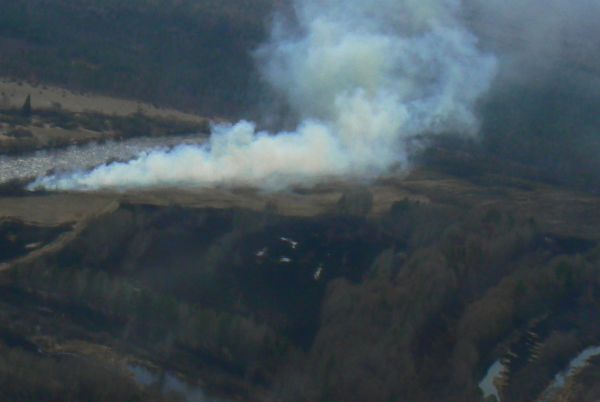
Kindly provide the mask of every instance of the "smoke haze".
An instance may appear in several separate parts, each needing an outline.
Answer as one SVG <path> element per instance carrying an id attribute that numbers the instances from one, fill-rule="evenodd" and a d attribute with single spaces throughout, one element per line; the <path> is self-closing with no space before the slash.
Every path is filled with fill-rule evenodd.
<path id="1" fill-rule="evenodd" d="M 480 126 L 474 110 L 477 101 L 490 88 L 496 72 L 496 58 L 479 50 L 477 38 L 465 26 L 460 2 L 456 0 L 378 0 L 370 2 L 359 0 L 307 0 L 294 2 L 294 22 L 279 16 L 274 22 L 270 41 L 256 52 L 262 74 L 273 89 L 284 97 L 300 121 L 295 131 L 277 133 L 257 132 L 254 123 L 243 121 L 236 124 L 215 126 L 207 145 L 182 145 L 171 150 L 145 153 L 130 162 L 104 165 L 90 171 L 40 177 L 29 187 L 59 190 L 93 190 L 105 188 L 124 189 L 163 186 L 249 185 L 269 189 L 278 189 L 295 184 L 308 184 L 336 176 L 372 178 L 397 165 L 406 166 L 408 157 L 406 141 L 416 135 L 450 132 L 475 134 Z"/>
<path id="2" fill-rule="evenodd" d="M 484 49 L 495 54 L 499 62 L 499 72 L 490 91 L 486 94 L 481 112 L 483 147 L 487 153 L 505 160 L 515 161 L 536 169 L 539 177 L 593 191 L 600 190 L 600 126 L 600 26 L 597 21 L 600 14 L 600 2 L 593 0 L 548 0 L 499 1 L 466 0 L 465 7 L 467 24 L 478 36 Z"/>

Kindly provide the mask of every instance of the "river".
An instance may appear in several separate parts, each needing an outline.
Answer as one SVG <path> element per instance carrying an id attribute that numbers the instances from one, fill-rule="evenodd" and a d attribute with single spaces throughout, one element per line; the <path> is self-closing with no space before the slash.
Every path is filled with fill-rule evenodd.
<path id="1" fill-rule="evenodd" d="M 553 400 L 553 397 L 564 388 L 569 378 L 575 375 L 588 364 L 589 360 L 594 357 L 600 355 L 600 346 L 594 346 L 586 349 L 579 354 L 573 359 L 570 362 L 566 369 L 558 373 L 539 399 L 538 402 L 544 402 Z"/>
<path id="2" fill-rule="evenodd" d="M 187 402 L 227 402 L 221 399 L 210 398 L 205 394 L 201 388 L 184 382 L 171 373 L 165 372 L 161 374 L 153 372 L 139 365 L 130 365 L 129 369 L 133 375 L 136 382 L 145 387 L 158 387 L 163 395 L 167 396 L 174 393 L 184 397 Z"/>
<path id="3" fill-rule="evenodd" d="M 552 401 L 557 394 L 564 388 L 568 379 L 579 372 L 578 371 L 586 366 L 591 358 L 600 355 L 600 346 L 593 346 L 584 350 L 571 360 L 567 368 L 556 374 L 550 385 L 546 389 L 538 399 L 538 402 L 547 402 Z M 496 397 L 501 402 L 500 393 L 494 382 L 502 373 L 505 369 L 503 365 L 500 361 L 496 361 L 488 370 L 482 381 L 479 385 L 485 400 L 485 398 L 492 396 Z"/>
<path id="4" fill-rule="evenodd" d="M 143 137 L 119 141 L 109 141 L 102 143 L 91 143 L 84 145 L 37 151 L 20 155 L 0 155 L 0 184 L 15 180 L 24 180 L 41 176 L 51 171 L 56 173 L 89 169 L 116 160 L 129 160 L 141 153 L 161 148 L 167 148 L 182 144 L 200 144 L 206 140 L 206 136 L 196 135 L 188 135 L 184 136 L 156 137 Z"/>

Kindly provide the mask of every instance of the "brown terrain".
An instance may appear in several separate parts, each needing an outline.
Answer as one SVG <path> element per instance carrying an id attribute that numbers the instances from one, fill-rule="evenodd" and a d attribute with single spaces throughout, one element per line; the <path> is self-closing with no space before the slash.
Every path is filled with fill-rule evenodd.
<path id="1" fill-rule="evenodd" d="M 32 107 L 44 109 L 60 108 L 75 113 L 94 112 L 106 115 L 112 115 L 125 116 L 137 113 L 142 113 L 151 117 L 159 117 L 199 123 L 205 119 L 197 115 L 169 108 L 163 108 L 140 101 L 124 99 L 83 92 L 76 93 L 68 89 L 46 84 L 33 84 L 25 81 L 21 81 L 5 78 L 0 80 L 0 108 L 20 108 L 29 94 L 32 96 Z"/>
<path id="2" fill-rule="evenodd" d="M 158 136 L 208 132 L 209 120 L 201 116 L 160 107 L 137 101 L 98 95 L 75 93 L 64 88 L 7 79 L 0 79 L 0 123 L 0 153 L 17 153 L 63 146 L 75 144 L 79 145 L 95 141 L 116 140 L 138 136 Z M 23 110 L 29 96 L 31 112 Z"/>
<path id="3" fill-rule="evenodd" d="M 420 401 L 477 401 L 480 396 L 477 385 L 491 359 L 509 355 L 507 368 L 496 382 L 507 401 L 527 401 L 540 395 L 555 373 L 583 348 L 600 341 L 600 329 L 583 314 L 598 309 L 595 288 L 600 281 L 595 267 L 600 233 L 600 197 L 510 177 L 482 176 L 473 181 L 423 168 L 407 176 L 391 176 L 368 186 L 342 182 L 274 194 L 245 189 L 168 189 L 128 193 L 18 193 L 0 198 L 0 233 L 13 256 L 0 261 L 5 294 L 18 294 L 9 307 L 29 312 L 16 320 L 0 314 L 0 328 L 21 342 L 44 351 L 45 359 L 66 353 L 125 371 L 131 364 L 156 371 L 167 369 L 187 382 L 228 400 L 288 400 L 292 394 L 310 400 L 364 401 L 407 396 Z M 539 332 L 535 358 L 520 343 L 522 333 Z M 592 400 L 565 396 L 585 383 L 572 378 L 557 401 Z M 371 377 L 363 366 L 372 356 L 378 356 L 371 369 L 387 371 Z M 137 294 L 152 306 L 149 315 L 136 307 Z M 386 380 L 388 385 L 373 389 L 370 384 L 375 378 Z M 299 243 L 297 247 L 286 244 L 285 235 Z M 379 353 L 395 349 L 395 354 L 385 358 Z"/>
<path id="4" fill-rule="evenodd" d="M 465 2 L 464 16 L 486 52 L 499 54 L 501 75 L 481 106 L 482 143 L 437 137 L 409 173 L 395 173 L 369 184 L 339 181 L 271 194 L 248 188 L 165 188 L 126 192 L 31 192 L 24 189 L 27 179 L 0 184 L 0 400 L 30 402 L 237 401 L 254 402 L 594 402 L 600 400 L 600 356 L 593 356 L 555 388 L 553 380 L 583 351 L 600 344 L 600 204 L 597 154 L 599 43 L 592 35 L 582 40 L 578 26 L 553 38 L 536 34 L 537 7 L 530 14 L 500 15 L 475 2 Z M 0 157 L 94 142 L 210 132 L 210 122 L 253 115 L 266 106 L 275 126 L 288 124 L 285 103 L 271 99 L 256 70 L 253 50 L 266 41 L 275 9 L 293 17 L 289 2 L 276 0 L 229 1 L 165 0 L 0 0 L 0 139 Z"/>

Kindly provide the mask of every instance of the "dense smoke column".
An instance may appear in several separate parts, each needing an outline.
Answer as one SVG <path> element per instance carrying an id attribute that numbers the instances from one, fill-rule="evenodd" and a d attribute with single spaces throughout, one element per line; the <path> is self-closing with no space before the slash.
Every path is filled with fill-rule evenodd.
<path id="1" fill-rule="evenodd" d="M 467 30 L 461 20 L 461 2 L 456 0 L 378 0 L 370 2 L 356 0 L 307 0 L 295 2 L 295 23 L 290 23 L 281 18 L 275 20 L 270 41 L 257 52 L 263 75 L 276 91 L 282 94 L 301 121 L 295 131 L 274 134 L 256 131 L 253 123 L 245 122 L 215 127 L 208 143 L 203 146 L 180 146 L 172 150 L 147 153 L 130 162 L 101 166 L 90 172 L 78 172 L 39 178 L 31 187 L 61 190 L 93 190 L 105 188 L 122 189 L 163 186 L 249 185 L 269 189 L 277 189 L 296 184 L 309 184 L 332 177 L 374 178 L 395 165 L 406 166 L 407 155 L 406 140 L 421 133 L 435 134 L 449 131 L 474 134 L 479 126 L 473 111 L 475 103 L 490 86 L 496 71 L 496 59 L 479 51 L 476 37 Z"/>

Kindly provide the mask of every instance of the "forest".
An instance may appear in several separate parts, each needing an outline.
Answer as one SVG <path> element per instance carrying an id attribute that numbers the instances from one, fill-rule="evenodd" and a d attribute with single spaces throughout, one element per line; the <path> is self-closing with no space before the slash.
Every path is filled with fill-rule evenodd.
<path id="1" fill-rule="evenodd" d="M 203 1 L 143 0 L 136 1 L 70 0 L 51 1 L 45 0 L 2 0 L 0 20 L 0 75 L 32 81 L 56 84 L 73 89 L 136 99 L 202 113 L 203 115 L 232 116 L 251 104 L 250 94 L 251 78 L 255 73 L 252 50 L 264 40 L 274 0 L 244 1 Z"/>
<path id="2" fill-rule="evenodd" d="M 542 215 L 569 202 L 534 184 L 507 185 L 497 192 L 481 190 L 480 185 L 449 181 L 457 193 L 440 192 L 417 180 L 405 186 L 430 199 L 426 202 L 407 199 L 395 202 L 388 212 L 373 214 L 373 194 L 367 189 L 350 190 L 327 212 L 308 217 L 290 216 L 270 205 L 263 210 L 160 207 L 128 202 L 89 221 L 73 240 L 32 260 L 25 259 L 4 275 L 0 319 L 4 341 L 18 348 L 14 359 L 29 359 L 41 350 L 45 359 L 63 361 L 57 352 L 74 343 L 85 342 L 192 378 L 202 377 L 207 390 L 223 398 L 246 400 L 359 401 L 369 400 L 478 401 L 482 397 L 479 382 L 494 359 L 506 362 L 502 395 L 510 401 L 531 401 L 543 392 L 549 381 L 581 350 L 600 341 L 598 322 L 586 318 L 598 314 L 600 248 L 596 223 L 579 221 L 593 205 L 584 200 L 554 226 Z M 548 204 L 535 212 L 518 202 L 520 196 L 538 191 Z M 107 359 L 93 354 L 92 361 L 106 368 Z M 74 387 L 85 387 L 86 378 L 73 377 Z M 125 382 L 119 395 L 126 401 L 129 388 Z M 73 347 L 76 357 L 92 346 Z M 35 390 L 51 387 L 41 379 Z M 18 319 L 10 311 L 20 311 Z"/>

